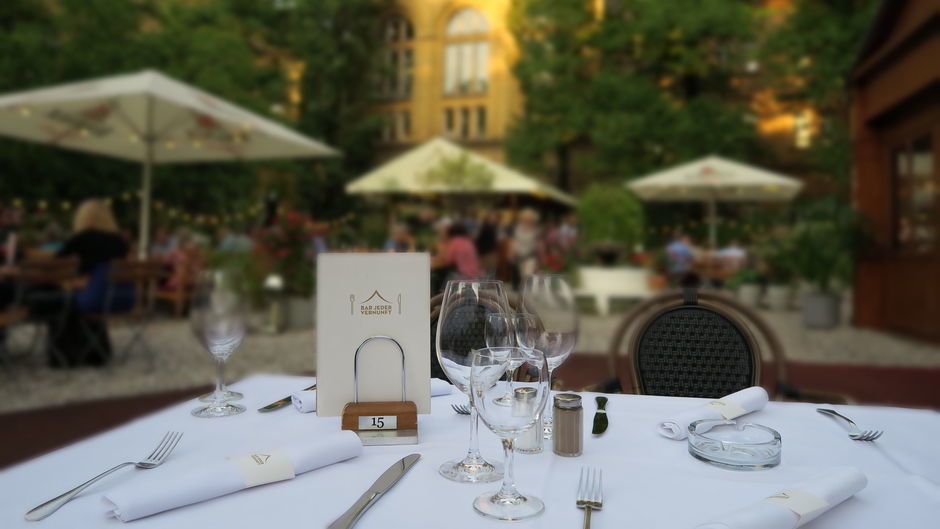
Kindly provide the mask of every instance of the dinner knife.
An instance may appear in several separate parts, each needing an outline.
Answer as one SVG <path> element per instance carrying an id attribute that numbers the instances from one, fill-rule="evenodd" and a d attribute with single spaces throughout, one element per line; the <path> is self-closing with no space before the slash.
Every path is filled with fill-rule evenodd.
<path id="1" fill-rule="evenodd" d="M 328 529 L 348 529 L 352 528 L 364 512 L 369 508 L 401 479 L 404 474 L 420 459 L 420 454 L 415 453 L 406 456 L 389 467 L 346 512 L 328 526 Z"/>
<path id="2" fill-rule="evenodd" d="M 263 413 L 279 409 L 292 403 L 292 396 L 287 396 L 263 407 L 256 410 Z M 304 389 L 303 391 L 315 390 L 318 384 L 314 383 L 314 384 Z"/>

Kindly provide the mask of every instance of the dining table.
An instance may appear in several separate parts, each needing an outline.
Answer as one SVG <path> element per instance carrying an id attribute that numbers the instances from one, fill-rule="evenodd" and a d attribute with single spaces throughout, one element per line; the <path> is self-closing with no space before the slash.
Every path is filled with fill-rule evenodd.
<path id="1" fill-rule="evenodd" d="M 885 431 L 876 442 L 851 441 L 841 423 L 816 412 L 817 404 L 772 401 L 745 419 L 778 430 L 782 439 L 782 462 L 774 468 L 751 471 L 727 470 L 691 457 L 686 441 L 666 438 L 657 433 L 657 424 L 665 417 L 708 401 L 702 399 L 614 394 L 607 396 L 608 430 L 600 436 L 591 434 L 595 394 L 583 392 L 584 424 L 583 455 L 566 458 L 552 453 L 550 440 L 539 455 L 515 454 L 515 477 L 520 492 L 539 496 L 547 506 L 541 516 L 521 522 L 502 522 L 478 516 L 471 505 L 476 496 L 499 487 L 498 483 L 466 484 L 449 481 L 438 475 L 439 464 L 467 452 L 469 417 L 453 412 L 451 404 L 465 404 L 468 398 L 458 391 L 431 399 L 431 414 L 420 415 L 418 445 L 365 446 L 360 456 L 296 476 L 124 523 L 110 515 L 102 496 L 152 472 L 174 472 L 213 458 L 278 447 L 282 443 L 315 439 L 340 430 L 340 417 L 321 417 L 288 407 L 264 414 L 255 409 L 314 383 L 314 377 L 257 374 L 231 385 L 243 395 L 248 412 L 225 418 L 203 419 L 190 416 L 197 400 L 179 403 L 114 429 L 0 471 L 0 527 L 5 529 L 129 527 L 135 529 L 234 528 L 324 528 L 346 511 L 391 464 L 410 453 L 422 456 L 412 469 L 358 521 L 357 528 L 580 528 L 583 514 L 575 504 L 580 472 L 585 465 L 603 470 L 603 508 L 592 515 L 592 528 L 691 529 L 724 513 L 749 505 L 831 468 L 854 467 L 864 473 L 869 484 L 860 492 L 804 526 L 811 529 L 930 528 L 940 525 L 940 415 L 936 411 L 881 406 L 829 405 L 866 427 Z M 39 522 L 25 521 L 25 511 L 118 463 L 143 457 L 167 430 L 185 433 L 178 446 L 162 466 L 152 470 L 125 469 L 87 489 L 53 515 Z M 480 422 L 480 446 L 484 457 L 501 462 L 501 442 Z"/>

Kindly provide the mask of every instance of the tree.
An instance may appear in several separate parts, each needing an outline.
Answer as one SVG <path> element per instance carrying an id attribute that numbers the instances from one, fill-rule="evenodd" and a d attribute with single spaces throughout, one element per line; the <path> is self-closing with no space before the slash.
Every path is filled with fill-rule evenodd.
<path id="1" fill-rule="evenodd" d="M 785 22 L 772 33 L 761 50 L 762 61 L 767 71 L 766 81 L 790 101 L 811 104 L 820 118 L 820 133 L 810 152 L 810 161 L 814 170 L 833 182 L 843 198 L 848 198 L 851 157 L 850 156 L 848 126 L 848 93 L 846 82 L 857 57 L 862 40 L 871 24 L 879 2 L 875 0 L 798 0 Z"/>
<path id="2" fill-rule="evenodd" d="M 516 69 L 526 97 L 526 112 L 510 132 L 509 151 L 514 161 L 531 166 L 539 164 L 550 152 L 555 154 L 559 185 L 567 188 L 571 148 L 578 143 L 592 147 L 590 162 L 579 168 L 593 179 L 623 178 L 711 153 L 742 157 L 752 152 L 756 141 L 752 125 L 746 121 L 747 98 L 734 87 L 733 80 L 741 74 L 753 34 L 754 11 L 748 4 L 733 0 L 629 0 L 597 17 L 592 11 L 593 2 L 581 0 L 519 0 L 516 4 L 515 33 L 523 52 Z"/>

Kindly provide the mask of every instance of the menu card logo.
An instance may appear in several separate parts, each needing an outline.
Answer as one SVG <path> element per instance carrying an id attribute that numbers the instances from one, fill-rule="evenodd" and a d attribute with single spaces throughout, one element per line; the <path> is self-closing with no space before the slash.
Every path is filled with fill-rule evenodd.
<path id="1" fill-rule="evenodd" d="M 264 465 L 271 457 L 271 455 L 265 454 L 251 454 L 251 459 L 258 465 Z"/>
<path id="2" fill-rule="evenodd" d="M 363 301 L 358 303 L 358 314 L 365 316 L 387 316 L 392 315 L 394 307 L 392 302 L 383 296 L 378 290 L 374 290 L 372 294 Z M 356 300 L 355 295 L 350 294 L 349 298 L 350 304 L 350 315 L 356 314 Z M 401 315 L 402 295 L 398 293 L 397 300 L 397 312 Z"/>

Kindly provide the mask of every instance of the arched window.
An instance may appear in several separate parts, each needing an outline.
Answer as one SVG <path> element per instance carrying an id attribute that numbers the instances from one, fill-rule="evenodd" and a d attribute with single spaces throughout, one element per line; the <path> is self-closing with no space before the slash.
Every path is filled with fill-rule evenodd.
<path id="1" fill-rule="evenodd" d="M 489 24 L 483 15 L 475 9 L 465 8 L 456 12 L 448 22 L 445 33 L 444 94 L 485 93 L 488 84 L 489 64 Z"/>
<path id="2" fill-rule="evenodd" d="M 376 94 L 380 99 L 406 99 L 411 96 L 413 81 L 414 57 L 414 30 L 412 24 L 404 17 L 400 15 L 395 15 L 386 19 L 383 28 L 383 37 L 386 47 L 383 74 L 379 79 Z"/>

